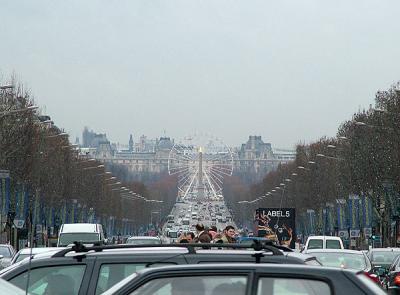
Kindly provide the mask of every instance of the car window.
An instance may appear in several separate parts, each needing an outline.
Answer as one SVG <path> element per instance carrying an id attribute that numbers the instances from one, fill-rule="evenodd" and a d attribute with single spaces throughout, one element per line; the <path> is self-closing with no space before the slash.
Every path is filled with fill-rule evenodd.
<path id="1" fill-rule="evenodd" d="M 341 245 L 340 241 L 336 240 L 326 240 L 326 248 L 329 249 L 340 249 L 342 248 Z"/>
<path id="2" fill-rule="evenodd" d="M 174 277 L 155 279 L 150 281 L 141 286 L 129 295 L 185 295 L 189 294 L 194 295 L 242 295 L 246 294 L 247 276 L 230 276 L 224 275 L 222 276 L 200 276 Z"/>
<path id="3" fill-rule="evenodd" d="M 33 295 L 51 294 L 66 295 L 71 295 L 78 294 L 84 274 L 86 266 L 84 265 L 65 265 L 61 266 L 44 267 L 32 269 L 29 274 L 29 293 Z M 13 278 L 9 282 L 24 290 L 26 289 L 27 279 L 28 277 L 27 272 L 25 272 Z"/>
<path id="4" fill-rule="evenodd" d="M 307 249 L 322 249 L 323 247 L 323 240 L 321 239 L 310 239 L 308 245 Z"/>
<path id="5" fill-rule="evenodd" d="M 30 254 L 19 254 L 16 258 L 14 263 L 18 262 L 30 256 L 28 255 Z"/>
<path id="6" fill-rule="evenodd" d="M 146 264 L 142 263 L 131 263 L 127 264 L 102 264 L 100 268 L 99 275 L 97 282 L 96 291 L 96 295 L 104 292 L 128 276 L 146 267 Z M 158 263 L 154 265 L 154 267 L 166 265 L 174 265 L 171 263 Z"/>
<path id="7" fill-rule="evenodd" d="M 389 269 L 389 271 L 393 271 L 396 267 L 398 265 L 399 257 L 398 255 L 393 261 Z"/>
<path id="8" fill-rule="evenodd" d="M 6 258 L 10 258 L 12 255 L 11 251 L 10 251 L 9 247 L 0 247 L 0 255 L 2 255 Z"/>
<path id="9" fill-rule="evenodd" d="M 329 285 L 325 282 L 316 280 L 297 278 L 278 278 L 264 277 L 259 279 L 258 284 L 257 295 L 285 295 L 289 294 L 294 295 L 325 295 L 332 294 Z"/>

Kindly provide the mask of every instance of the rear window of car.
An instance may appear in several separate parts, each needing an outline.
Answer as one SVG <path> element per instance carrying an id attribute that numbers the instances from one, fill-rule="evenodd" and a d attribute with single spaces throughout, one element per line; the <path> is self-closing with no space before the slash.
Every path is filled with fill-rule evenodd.
<path id="1" fill-rule="evenodd" d="M 340 241 L 336 240 L 326 240 L 326 248 L 329 249 L 340 249 L 342 248 L 341 245 Z"/>
<path id="2" fill-rule="evenodd" d="M 322 281 L 309 279 L 297 278 L 281 278 L 263 277 L 259 279 L 258 286 L 257 295 L 269 294 L 274 295 L 286 294 L 307 295 L 328 295 L 332 294 L 330 287 L 327 283 Z"/>
<path id="3" fill-rule="evenodd" d="M 308 245 L 307 249 L 322 249 L 323 247 L 323 240 L 321 239 L 310 239 Z"/>

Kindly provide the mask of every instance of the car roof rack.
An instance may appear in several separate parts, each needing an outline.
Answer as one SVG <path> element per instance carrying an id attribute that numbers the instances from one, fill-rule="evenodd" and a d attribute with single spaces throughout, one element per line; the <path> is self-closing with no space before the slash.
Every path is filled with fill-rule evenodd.
<path id="1" fill-rule="evenodd" d="M 265 251 L 270 252 L 274 255 L 284 255 L 280 250 L 292 252 L 292 250 L 288 248 L 267 243 L 262 243 L 256 240 L 251 244 L 237 244 L 215 243 L 189 243 L 167 244 L 143 244 L 139 245 L 129 244 L 97 245 L 89 246 L 84 245 L 84 243 L 80 242 L 74 242 L 74 245 L 57 252 L 51 257 L 64 257 L 67 253 L 72 252 L 83 253 L 91 251 L 98 252 L 105 250 L 120 249 L 129 249 L 152 248 L 186 248 L 190 254 L 195 254 L 197 250 L 202 249 L 211 249 L 215 248 L 220 249 L 251 249 L 257 251 Z"/>

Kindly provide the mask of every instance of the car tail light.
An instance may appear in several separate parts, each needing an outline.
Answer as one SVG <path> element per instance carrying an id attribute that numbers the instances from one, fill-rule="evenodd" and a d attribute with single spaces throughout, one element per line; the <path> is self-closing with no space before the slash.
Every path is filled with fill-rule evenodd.
<path id="1" fill-rule="evenodd" d="M 376 274 L 365 272 L 363 273 L 373 281 L 378 284 L 380 283 L 379 278 Z M 400 280 L 400 277 L 399 278 Z"/>
<path id="2" fill-rule="evenodd" d="M 400 275 L 398 274 L 397 274 L 394 279 L 393 282 L 395 285 L 400 286 Z"/>

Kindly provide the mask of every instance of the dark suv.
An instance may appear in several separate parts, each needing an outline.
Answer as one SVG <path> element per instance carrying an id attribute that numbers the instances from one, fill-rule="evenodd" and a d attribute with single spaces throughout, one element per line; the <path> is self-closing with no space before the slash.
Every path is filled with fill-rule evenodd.
<path id="1" fill-rule="evenodd" d="M 179 244 L 175 245 L 111 245 L 88 247 L 80 245 L 56 252 L 35 255 L 30 262 L 28 258 L 0 272 L 0 277 L 25 290 L 29 276 L 29 292 L 36 295 L 43 294 L 100 294 L 131 274 L 145 268 L 161 266 L 189 264 L 228 263 L 254 263 L 320 265 L 314 257 L 304 254 L 292 252 L 284 252 L 273 246 L 258 247 L 250 250 L 245 248 L 252 247 L 247 245 L 197 244 Z"/>

